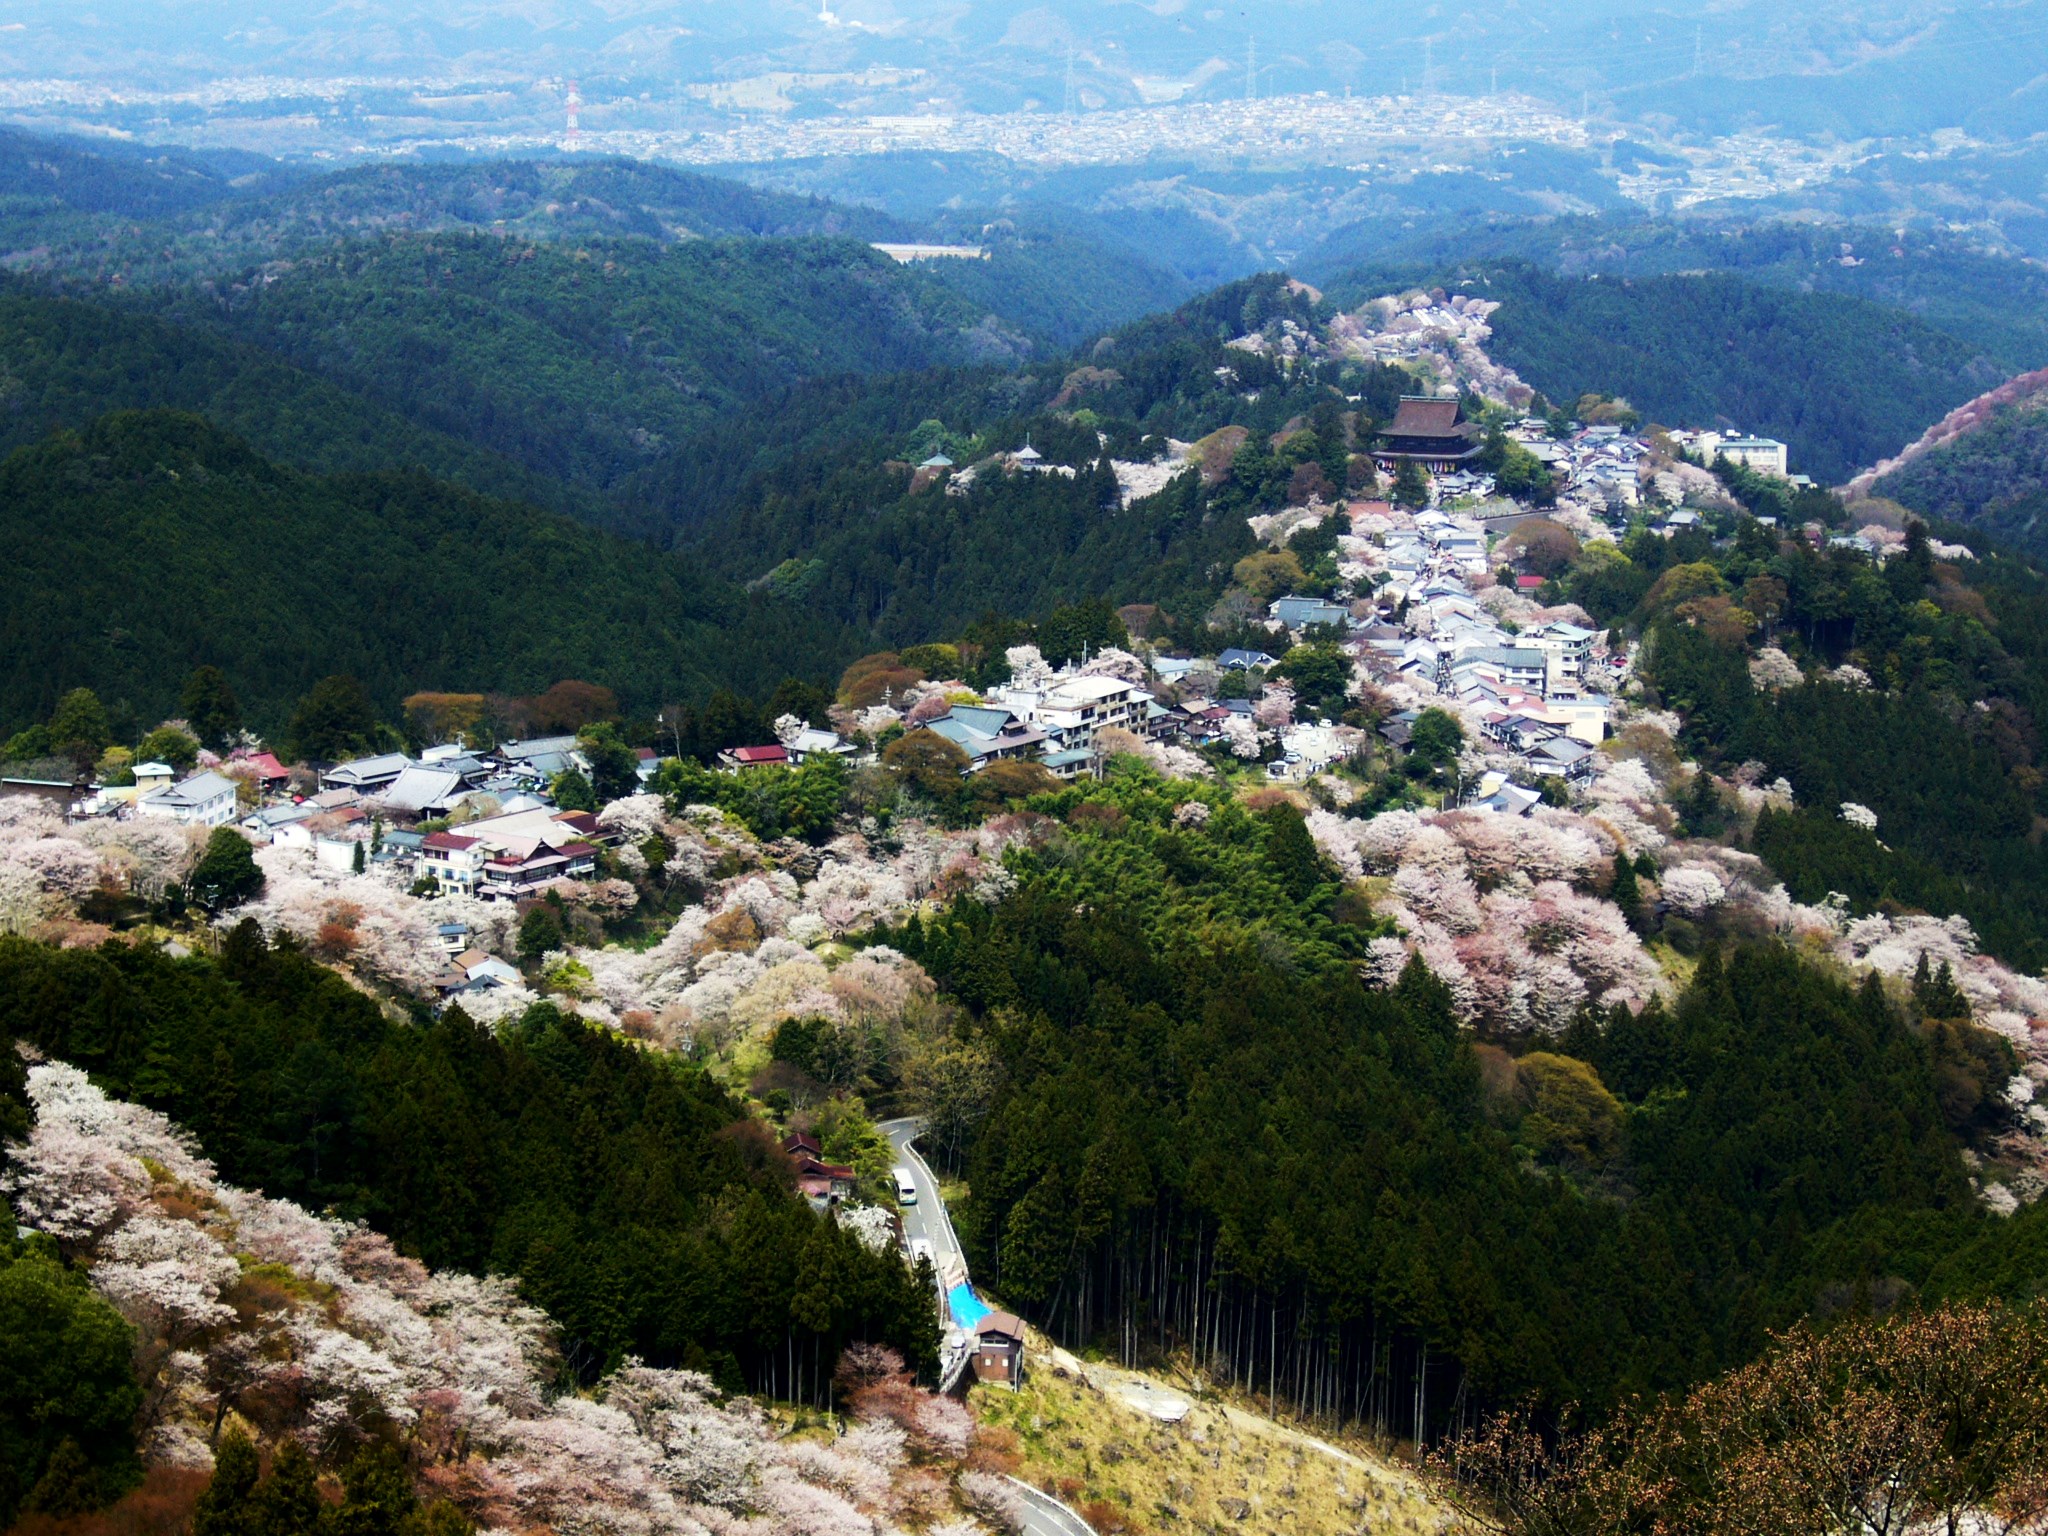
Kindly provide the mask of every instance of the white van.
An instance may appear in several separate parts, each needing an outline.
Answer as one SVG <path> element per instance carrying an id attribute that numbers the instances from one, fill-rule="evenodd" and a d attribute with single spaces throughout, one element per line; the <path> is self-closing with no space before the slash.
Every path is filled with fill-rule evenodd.
<path id="1" fill-rule="evenodd" d="M 917 1204 L 917 1194 L 916 1187 L 909 1170 L 905 1167 L 899 1166 L 892 1169 L 899 1204 L 906 1206 Z"/>

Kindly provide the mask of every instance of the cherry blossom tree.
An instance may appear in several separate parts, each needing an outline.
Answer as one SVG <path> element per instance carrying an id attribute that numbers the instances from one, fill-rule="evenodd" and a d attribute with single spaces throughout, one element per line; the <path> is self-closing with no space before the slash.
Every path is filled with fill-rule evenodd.
<path id="1" fill-rule="evenodd" d="M 1296 697 L 1289 689 L 1269 685 L 1254 707 L 1253 717 L 1259 726 L 1268 730 L 1281 730 L 1293 721 L 1296 707 Z"/>
<path id="2" fill-rule="evenodd" d="M 664 802 L 659 795 L 640 793 L 610 802 L 598 812 L 597 819 L 601 827 L 635 842 L 641 841 L 652 835 L 666 831 L 668 822 Z"/>
<path id="3" fill-rule="evenodd" d="M 1727 889 L 1721 878 L 1712 870 L 1701 865 L 1688 865 L 1666 871 L 1659 883 L 1662 895 L 1675 909 L 1689 917 L 1697 917 L 1720 905 L 1727 895 Z"/>
<path id="4" fill-rule="evenodd" d="M 1077 670 L 1077 675 L 1111 677 L 1139 687 L 1144 683 L 1146 672 L 1145 664 L 1131 652 L 1115 647 L 1106 647 L 1096 653 Z"/>
<path id="5" fill-rule="evenodd" d="M 1257 759 L 1261 753 L 1260 733 L 1252 718 L 1245 715 L 1233 713 L 1222 721 L 1222 736 L 1233 755 L 1240 759 L 1249 760 Z"/>
<path id="6" fill-rule="evenodd" d="M 1800 686 L 1806 680 L 1798 664 L 1786 653 L 1777 647 L 1763 647 L 1749 663 L 1749 672 L 1753 685 L 1760 689 L 1771 691 Z"/>
<path id="7" fill-rule="evenodd" d="M 1318 849 L 1339 871 L 1347 882 L 1363 878 L 1365 871 L 1364 861 L 1352 829 L 1360 824 L 1326 810 L 1318 809 L 1310 811 L 1305 819 L 1308 830 Z"/>
<path id="8" fill-rule="evenodd" d="M 92 1283 L 143 1330 L 147 1393 L 141 1443 L 152 1462 L 205 1467 L 214 1433 L 230 1412 L 271 1441 L 288 1435 L 334 1455 L 369 1437 L 403 1433 L 421 1450 L 419 1482 L 485 1528 L 599 1530 L 647 1536 L 875 1536 L 900 1509 L 934 1526 L 1007 1507 L 994 1489 L 967 1482 L 956 1505 L 947 1476 L 966 1452 L 972 1425 L 960 1404 L 915 1388 L 886 1350 L 870 1378 L 876 1408 L 833 1444 L 779 1436 L 750 1399 L 723 1401 L 707 1377 L 628 1361 L 587 1396 L 551 1391 L 560 1363 L 548 1319 L 520 1301 L 507 1279 L 433 1273 L 369 1231 L 222 1183 L 164 1116 L 108 1098 L 71 1066 L 44 1062 L 28 1074 L 36 1121 L 0 1184 L 23 1216 L 85 1260 Z M 914 1438 L 927 1465 L 911 1466 L 904 1450 Z"/>
<path id="9" fill-rule="evenodd" d="M 1053 671 L 1036 645 L 1025 644 L 1008 648 L 1004 655 L 1010 668 L 1012 683 L 1022 689 L 1043 689 L 1051 680 Z"/>

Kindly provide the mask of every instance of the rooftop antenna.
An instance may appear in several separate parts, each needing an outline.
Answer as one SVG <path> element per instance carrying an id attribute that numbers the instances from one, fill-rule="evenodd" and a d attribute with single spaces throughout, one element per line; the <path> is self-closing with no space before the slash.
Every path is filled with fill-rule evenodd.
<path id="1" fill-rule="evenodd" d="M 580 149 L 580 109 L 582 105 L 578 84 L 572 80 L 568 87 L 566 102 L 567 115 L 566 148 L 572 152 Z"/>

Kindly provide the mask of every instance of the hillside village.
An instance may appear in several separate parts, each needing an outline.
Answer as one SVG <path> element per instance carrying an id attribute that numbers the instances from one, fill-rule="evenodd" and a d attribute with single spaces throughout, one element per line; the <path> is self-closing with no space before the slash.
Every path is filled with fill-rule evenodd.
<path id="1" fill-rule="evenodd" d="M 1495 394 L 1483 429 L 1451 393 L 1405 396 L 1370 459 L 1397 494 L 1306 501 L 1249 518 L 1282 588 L 1251 609 L 1235 595 L 1233 643 L 1190 654 L 1145 640 L 1142 609 L 1117 639 L 1054 667 L 1031 645 L 1011 647 L 993 685 L 913 672 L 907 688 L 775 720 L 773 733 L 721 747 L 710 768 L 738 780 L 826 763 L 839 773 L 884 771 L 911 735 L 940 742 L 949 770 L 971 781 L 1003 765 L 1005 794 L 1100 776 L 1119 754 L 1138 753 L 1171 775 L 1243 775 L 1340 805 L 1357 794 L 1344 773 L 1379 756 L 1409 763 L 1430 805 L 1515 816 L 1582 801 L 1608 762 L 1598 750 L 1634 717 L 1631 648 L 1558 594 L 1567 565 L 1636 531 L 1727 539 L 1750 513 L 1723 482 L 1730 469 L 1799 494 L 1812 484 L 1788 472 L 1785 444 L 1728 432 L 1652 429 L 1513 413 L 1497 400 L 1529 401 L 1532 391 L 1484 357 L 1488 304 L 1440 294 L 1382 300 L 1314 335 L 1287 321 L 1231 345 L 1307 356 L 1331 348 L 1404 363 L 1440 391 L 1463 385 Z M 344 761 L 288 765 L 252 738 L 224 753 L 192 751 L 192 771 L 121 757 L 119 775 L 100 783 L 58 761 L 0 764 L 0 792 L 36 795 L 75 828 L 139 821 L 205 830 L 231 826 L 267 853 L 266 864 L 332 877 L 381 873 L 418 897 L 527 913 L 541 898 L 583 900 L 617 873 L 622 834 L 602 816 L 608 801 L 663 792 L 661 749 L 642 744 L 598 773 L 587 739 L 570 733 L 494 742 L 463 737 Z M 441 999 L 524 987 L 516 955 L 490 953 L 469 921 L 436 924 L 421 958 Z M 1077 466 L 1051 463 L 1029 443 L 962 468 L 940 452 L 916 465 L 913 485 L 966 494 L 979 474 L 1076 476 Z M 1196 470 L 1200 449 L 1176 442 L 1156 462 L 1114 464 L 1127 503 Z M 1896 529 L 1873 524 L 1848 535 L 1811 521 L 1795 537 L 1881 562 L 1904 543 Z M 1479 459 L 1488 433 L 1541 467 L 1535 494 L 1507 495 Z M 1286 582 L 1311 547 L 1322 550 L 1316 581 Z M 163 883 L 142 881 L 134 894 L 160 903 Z M 1448 740 L 1423 726 L 1425 713 L 1449 724 Z M 33 901 L 11 919 L 25 929 Z"/>
<path id="2" fill-rule="evenodd" d="M 496 741 L 477 733 L 334 762 L 287 763 L 252 738 L 210 752 L 172 723 L 146 740 L 176 743 L 189 771 L 115 752 L 117 771 L 93 782 L 63 762 L 0 764 L 0 792 L 31 795 L 64 826 L 63 879 L 48 871 L 0 890 L 0 922 L 33 933 L 75 905 L 74 943 L 179 914 L 200 892 L 190 859 L 223 835 L 256 851 L 243 888 L 268 892 L 248 909 L 377 985 L 482 1018 L 506 1018 L 548 995 L 577 998 L 629 1033 L 728 1050 L 728 1025 L 783 966 L 816 983 L 803 942 L 838 941 L 963 889 L 1000 893 L 1010 878 L 974 824 L 1062 787 L 1091 784 L 1133 760 L 1170 779 L 1293 798 L 1315 815 L 1315 841 L 1341 868 L 1369 872 L 1387 855 L 1353 847 L 1392 812 L 1438 819 L 1492 818 L 1570 870 L 1603 845 L 1639 863 L 1662 834 L 1651 802 L 1683 781 L 1660 763 L 1646 779 L 1634 761 L 1677 728 L 1640 687 L 1637 647 L 1565 598 L 1566 585 L 1644 536 L 1727 550 L 1764 528 L 1829 558 L 1880 568 L 1906 544 L 1896 527 L 1776 526 L 1730 493 L 1797 495 L 1780 443 L 1519 417 L 1491 429 L 1537 456 L 1552 476 L 1541 500 L 1508 498 L 1473 461 L 1481 435 L 1454 398 L 1408 398 L 1376 449 L 1376 471 L 1420 494 L 1309 500 L 1250 518 L 1262 551 L 1242 562 L 1203 651 L 1148 640 L 1149 610 L 1099 611 L 1100 638 L 1056 666 L 1028 642 L 968 668 L 965 650 L 943 642 L 856 662 L 838 692 L 696 761 L 655 744 L 627 747 L 611 725 Z M 1543 973 L 1540 956 L 1470 954 L 1441 898 L 1396 884 L 1394 953 L 1425 952 L 1473 1023 L 1492 1030 L 1554 1029 L 1585 999 L 1643 1001 L 1662 986 L 1640 943 L 1621 933 L 1616 954 Z M 1642 873 L 1673 933 L 1753 903 L 1772 926 L 1820 924 L 1857 956 L 1892 953 L 1835 916 L 1780 908 L 1761 872 L 1710 848 L 1706 861 Z M 1944 930 L 1939 948 L 2005 1018 L 2026 986 Z M 2021 1176 L 1985 1184 L 1986 1199 L 2030 1198 L 2048 1163 L 2027 1133 L 2011 1145 Z M 643 942 L 683 919 L 654 952 L 684 961 L 667 974 L 613 956 L 612 937 Z M 1746 814 L 1792 802 L 1783 778 L 1730 785 Z M 1768 646 L 1751 669 L 1775 688 L 1803 674 Z M 820 1153 L 810 1171 L 835 1205 L 851 1176 Z M 2023 1028 L 2005 1028 L 2048 1082 L 2048 1055 Z M 1501 965 L 1536 968 L 1515 992 L 1493 991 Z M 1028 445 L 996 473 L 1044 472 Z M 1934 544 L 1939 559 L 1968 560 L 1965 548 Z"/>

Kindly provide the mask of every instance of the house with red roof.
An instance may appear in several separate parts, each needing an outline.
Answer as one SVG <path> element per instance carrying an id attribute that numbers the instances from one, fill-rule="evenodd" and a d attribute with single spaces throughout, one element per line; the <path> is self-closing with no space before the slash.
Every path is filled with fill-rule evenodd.
<path id="1" fill-rule="evenodd" d="M 431 875 L 443 887 L 468 894 L 476 891 L 488 853 L 480 839 L 447 831 L 437 831 L 426 836 L 415 856 L 415 869 L 422 875 Z"/>
<path id="2" fill-rule="evenodd" d="M 753 767 L 772 766 L 790 766 L 790 755 L 788 749 L 779 743 L 771 745 L 736 747 L 720 753 L 718 759 L 721 766 L 731 770 Z"/>
<path id="3" fill-rule="evenodd" d="M 270 752 L 237 754 L 228 765 L 229 771 L 239 773 L 245 771 L 252 772 L 265 792 L 280 792 L 289 782 L 289 770 Z"/>

